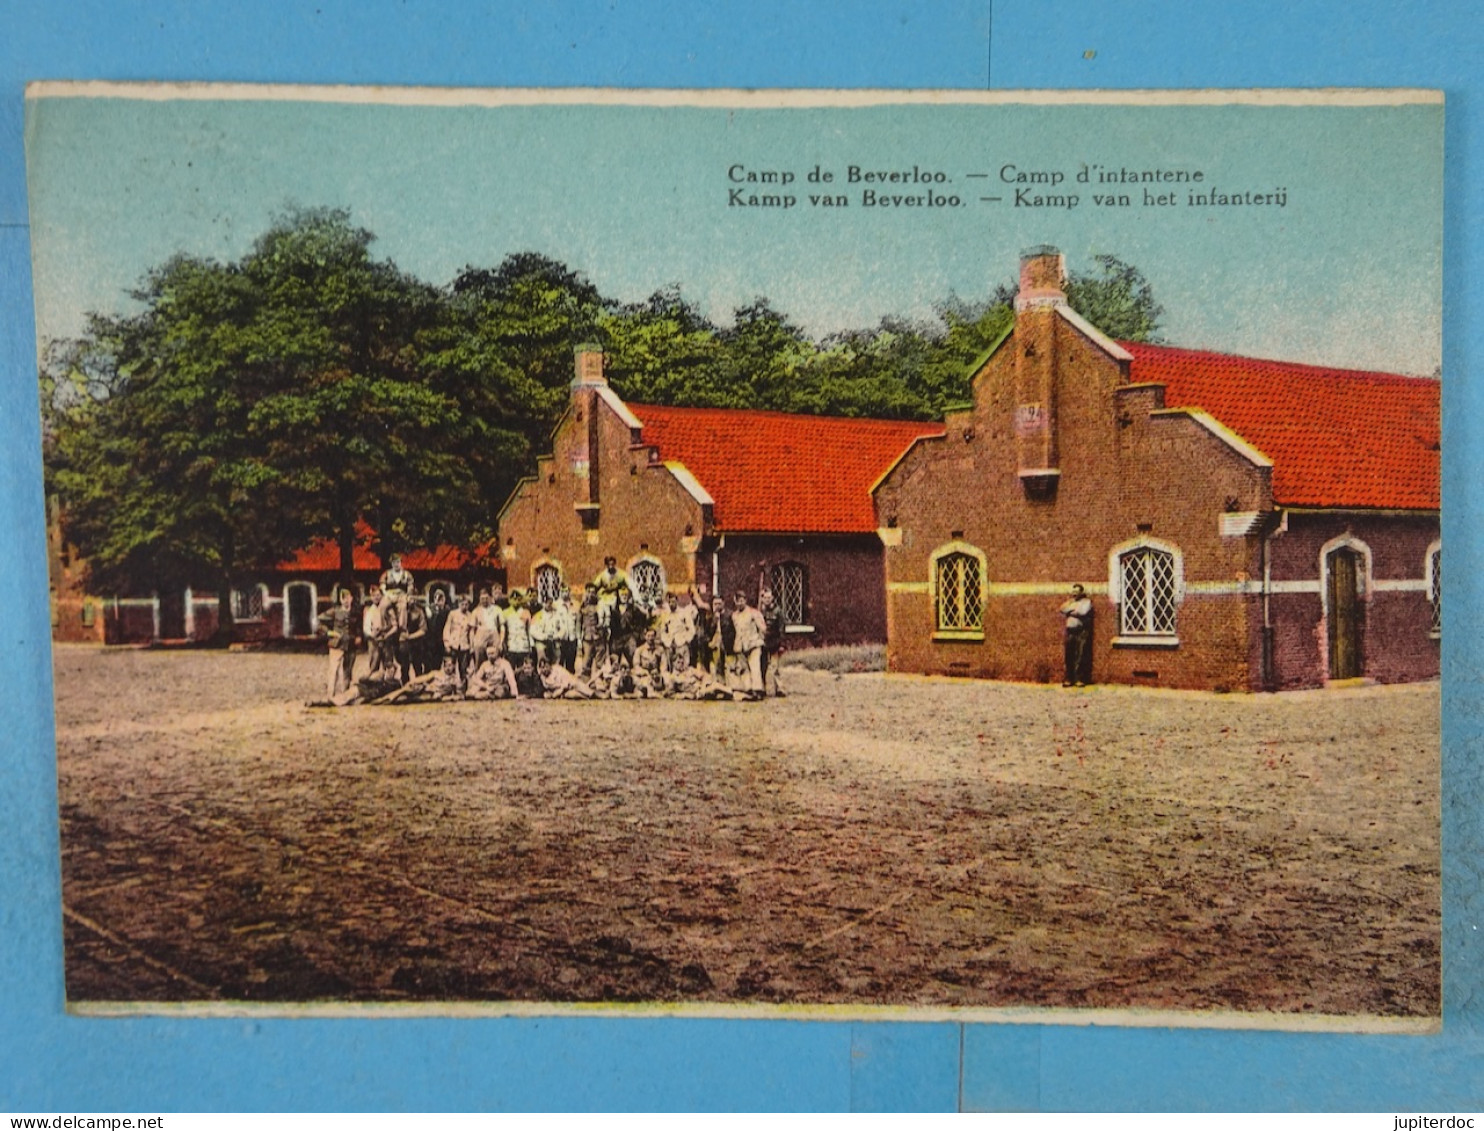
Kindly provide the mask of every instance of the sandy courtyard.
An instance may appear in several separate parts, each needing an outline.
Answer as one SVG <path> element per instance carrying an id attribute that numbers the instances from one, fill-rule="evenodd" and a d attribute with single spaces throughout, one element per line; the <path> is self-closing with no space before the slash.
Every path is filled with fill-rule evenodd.
<path id="1" fill-rule="evenodd" d="M 301 705 L 322 683 L 322 656 L 141 651 L 58 646 L 56 665 L 68 994 L 72 1001 L 672 1001 L 1223 1009 L 1337 1014 L 1434 1015 L 1439 1011 L 1439 705 L 1437 684 L 1248 696 L 1105 687 L 1081 691 L 958 680 L 786 670 L 787 699 L 762 703 L 473 703 L 310 711 Z"/>

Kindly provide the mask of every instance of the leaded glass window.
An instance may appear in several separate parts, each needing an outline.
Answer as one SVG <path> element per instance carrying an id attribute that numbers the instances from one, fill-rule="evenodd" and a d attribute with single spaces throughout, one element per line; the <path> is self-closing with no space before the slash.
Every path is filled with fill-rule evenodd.
<path id="1" fill-rule="evenodd" d="M 251 621 L 263 619 L 264 611 L 263 589 L 258 585 L 245 590 L 235 589 L 231 592 L 232 613 L 234 621 Z"/>
<path id="2" fill-rule="evenodd" d="M 785 562 L 773 566 L 770 572 L 770 586 L 787 625 L 802 625 L 806 623 L 805 616 L 806 603 L 805 599 L 806 569 L 800 562 Z"/>
<path id="3" fill-rule="evenodd" d="M 641 559 L 632 565 L 629 571 L 631 587 L 636 602 L 646 609 L 654 609 L 663 601 L 666 590 L 664 571 L 659 562 L 653 559 Z"/>
<path id="4" fill-rule="evenodd" d="M 1127 635 L 1174 635 L 1176 631 L 1176 612 L 1177 604 L 1175 559 L 1173 554 L 1150 547 L 1141 547 L 1122 554 L 1119 559 L 1122 598 L 1120 612 L 1120 633 Z"/>
<path id="5" fill-rule="evenodd" d="M 555 601 L 559 599 L 561 586 L 561 571 L 555 564 L 545 563 L 537 567 L 534 577 L 534 586 L 538 600 L 543 605 L 548 601 Z"/>
<path id="6" fill-rule="evenodd" d="M 938 630 L 959 631 L 983 630 L 983 582 L 982 567 L 978 558 L 963 552 L 952 552 L 936 559 L 936 617 Z"/>

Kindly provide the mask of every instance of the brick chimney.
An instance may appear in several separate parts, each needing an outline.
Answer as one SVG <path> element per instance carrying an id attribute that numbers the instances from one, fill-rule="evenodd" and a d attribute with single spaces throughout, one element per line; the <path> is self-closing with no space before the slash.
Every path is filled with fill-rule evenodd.
<path id="1" fill-rule="evenodd" d="M 573 474 L 581 483 L 576 508 L 584 529 L 596 530 L 599 518 L 600 494 L 598 389 L 608 385 L 603 372 L 604 355 L 600 345 L 585 343 L 575 347 L 574 377 L 571 385 L 573 418 L 576 432 L 572 463 Z"/>
<path id="2" fill-rule="evenodd" d="M 575 371 L 572 389 L 589 388 L 607 384 L 603 369 L 604 357 L 602 347 L 591 343 L 584 343 L 575 347 Z"/>
<path id="3" fill-rule="evenodd" d="M 1040 245 L 1023 251 L 1020 262 L 1020 286 L 1015 301 L 1014 357 L 1016 388 L 1015 430 L 1019 475 L 1028 496 L 1048 498 L 1054 494 L 1060 473 L 1058 465 L 1056 383 L 1057 370 L 1056 339 L 1057 308 L 1066 305 L 1064 256 L 1055 247 Z"/>

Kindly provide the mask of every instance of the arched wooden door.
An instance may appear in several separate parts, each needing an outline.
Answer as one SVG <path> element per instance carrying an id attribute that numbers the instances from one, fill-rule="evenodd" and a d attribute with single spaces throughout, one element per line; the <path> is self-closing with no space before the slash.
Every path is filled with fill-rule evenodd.
<path id="1" fill-rule="evenodd" d="M 1362 557 L 1356 550 L 1341 546 L 1330 553 L 1327 559 L 1329 658 L 1329 675 L 1331 679 L 1348 679 L 1362 676 L 1364 668 L 1363 644 L 1364 628 L 1364 604 L 1361 598 Z"/>
<path id="2" fill-rule="evenodd" d="M 315 599 L 314 591 L 308 583 L 297 582 L 286 585 L 285 592 L 288 609 L 287 629 L 290 636 L 307 636 L 313 634 L 315 627 L 314 609 Z"/>

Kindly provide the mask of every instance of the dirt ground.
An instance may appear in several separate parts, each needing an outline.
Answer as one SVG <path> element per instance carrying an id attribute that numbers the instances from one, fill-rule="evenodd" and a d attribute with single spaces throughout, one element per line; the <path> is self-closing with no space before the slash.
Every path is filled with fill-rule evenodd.
<path id="1" fill-rule="evenodd" d="M 58 646 L 56 664 L 68 993 L 71 1000 L 664 1001 L 1112 1007 L 1425 1015 L 1439 1012 L 1439 701 L 1437 684 L 1250 696 L 1112 688 L 1078 690 L 960 680 L 785 670 L 788 698 L 760 703 L 475 703 L 309 710 L 300 704 L 319 691 L 325 659 L 281 654 L 135 651 Z"/>

